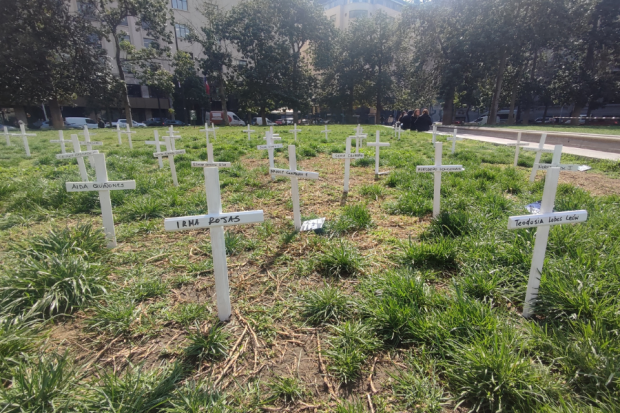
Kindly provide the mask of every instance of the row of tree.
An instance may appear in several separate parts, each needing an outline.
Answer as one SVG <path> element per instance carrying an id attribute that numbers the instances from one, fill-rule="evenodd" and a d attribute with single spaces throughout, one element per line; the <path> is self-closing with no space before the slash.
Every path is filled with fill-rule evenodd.
<path id="1" fill-rule="evenodd" d="M 412 108 L 439 103 L 443 104 L 443 122 L 451 124 L 455 107 L 488 108 L 491 125 L 500 107 L 518 108 L 526 120 L 533 105 L 565 104 L 573 106 L 573 115 L 578 117 L 586 106 L 589 111 L 620 98 L 620 3 L 616 0 L 444 0 L 416 2 L 405 8 L 399 20 L 378 12 L 365 19 L 354 20 L 345 31 L 338 31 L 325 16 L 321 5 L 312 0 L 243 0 L 230 10 L 204 9 L 204 25 L 190 35 L 189 40 L 200 44 L 206 58 L 196 60 L 182 52 L 172 53 L 174 18 L 166 0 L 83 0 L 79 14 L 70 14 L 65 0 L 21 0 L 0 3 L 0 14 L 6 18 L 1 28 L 0 103 L 6 106 L 48 103 L 54 125 L 62 125 L 60 106 L 80 96 L 87 97 L 94 107 L 125 106 L 126 117 L 131 120 L 131 107 L 124 78 L 129 66 L 136 79 L 163 95 L 173 96 L 177 101 L 204 102 L 207 98 L 197 68 L 216 86 L 214 91 L 225 112 L 230 95 L 237 96 L 242 110 L 263 116 L 276 107 L 291 107 L 295 117 L 315 104 L 351 118 L 357 106 L 375 107 L 379 123 L 382 109 Z M 157 40 L 154 47 L 137 49 L 124 39 L 121 22 L 133 16 L 149 37 Z M 106 56 L 98 41 L 103 37 L 114 44 L 115 56 Z M 516 122 L 513 110 L 508 122 Z M 117 76 L 110 75 L 115 64 Z"/>

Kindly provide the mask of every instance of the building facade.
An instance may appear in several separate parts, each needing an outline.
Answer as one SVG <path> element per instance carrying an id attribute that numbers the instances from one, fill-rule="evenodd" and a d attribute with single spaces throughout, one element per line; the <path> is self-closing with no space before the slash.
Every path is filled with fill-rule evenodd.
<path id="1" fill-rule="evenodd" d="M 399 16 L 403 7 L 409 3 L 402 0 L 321 0 L 320 3 L 324 6 L 325 14 L 329 20 L 333 22 L 336 28 L 343 30 L 347 29 L 351 22 L 359 18 L 371 17 L 375 13 L 380 11 L 385 13 L 386 15 L 395 19 Z"/>

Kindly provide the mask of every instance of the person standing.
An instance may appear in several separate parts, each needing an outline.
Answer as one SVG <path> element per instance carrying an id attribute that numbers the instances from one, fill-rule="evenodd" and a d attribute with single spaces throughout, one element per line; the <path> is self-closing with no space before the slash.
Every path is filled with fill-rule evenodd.
<path id="1" fill-rule="evenodd" d="M 412 124 L 412 119 L 413 111 L 409 111 L 401 120 L 401 129 L 404 130 L 411 130 Z"/>
<path id="2" fill-rule="evenodd" d="M 420 115 L 420 110 L 418 109 L 414 109 L 416 110 L 412 112 L 411 123 L 411 130 L 416 130 L 416 123 Z"/>
<path id="3" fill-rule="evenodd" d="M 417 120 L 415 126 L 416 131 L 420 132 L 429 131 L 431 126 L 432 126 L 433 122 L 431 118 L 427 109 L 423 109 L 423 113 L 422 114 Z"/>

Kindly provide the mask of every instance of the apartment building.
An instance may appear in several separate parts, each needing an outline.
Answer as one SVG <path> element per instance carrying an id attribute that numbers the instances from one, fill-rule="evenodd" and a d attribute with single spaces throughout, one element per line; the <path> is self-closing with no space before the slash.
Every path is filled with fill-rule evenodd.
<path id="1" fill-rule="evenodd" d="M 397 18 L 400 14 L 402 8 L 409 3 L 403 0 L 319 0 L 323 6 L 325 11 L 325 15 L 333 22 L 336 28 L 344 30 L 348 27 L 350 23 L 356 19 L 361 18 L 370 17 L 375 13 L 380 11 L 385 13 L 388 17 Z"/>
<path id="2" fill-rule="evenodd" d="M 172 49 L 173 54 L 179 51 L 186 51 L 197 60 L 205 57 L 199 44 L 187 42 L 187 36 L 193 31 L 199 31 L 202 26 L 206 24 L 207 19 L 204 15 L 218 9 L 227 10 L 237 4 L 240 0 L 167 0 L 174 17 L 174 25 L 170 24 L 170 32 L 172 36 L 172 44 L 167 45 Z M 141 121 L 152 117 L 165 116 L 167 111 L 170 107 L 170 101 L 168 97 L 158 96 L 146 86 L 140 85 L 133 72 L 133 68 L 129 65 L 124 65 L 123 67 L 134 120 Z M 119 32 L 124 32 L 124 38 L 138 49 L 148 47 L 157 40 L 148 37 L 147 31 L 142 28 L 136 18 L 129 17 L 119 25 Z M 101 46 L 106 52 L 111 64 L 113 74 L 118 75 L 116 60 L 115 42 L 104 39 L 100 39 Z M 62 113 L 74 112 L 77 117 L 90 114 L 83 114 L 86 103 L 85 99 L 78 97 L 73 108 L 67 108 Z M 88 7 L 78 0 L 70 0 L 70 11 L 77 13 L 88 14 Z M 170 62 L 161 61 L 165 69 L 172 71 Z M 125 54 L 121 53 L 121 60 Z M 202 75 L 198 70 L 197 75 Z"/>

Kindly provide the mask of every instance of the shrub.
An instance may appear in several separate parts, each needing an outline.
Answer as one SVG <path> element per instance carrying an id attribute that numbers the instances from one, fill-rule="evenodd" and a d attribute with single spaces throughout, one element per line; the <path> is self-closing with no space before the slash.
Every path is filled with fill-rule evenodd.
<path id="1" fill-rule="evenodd" d="M 348 316 L 351 310 L 352 303 L 344 292 L 335 287 L 327 286 L 320 290 L 311 290 L 305 293 L 302 297 L 302 315 L 310 324 L 317 325 L 337 321 Z"/>
<path id="2" fill-rule="evenodd" d="M 366 205 L 357 204 L 350 206 L 345 206 L 342 213 L 336 221 L 332 223 L 328 227 L 329 230 L 337 234 L 361 230 L 365 229 L 373 225 L 371 215 Z"/>

